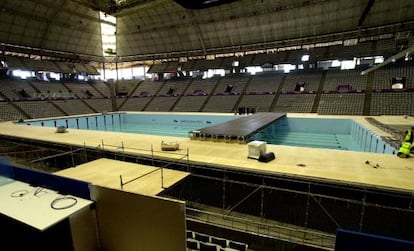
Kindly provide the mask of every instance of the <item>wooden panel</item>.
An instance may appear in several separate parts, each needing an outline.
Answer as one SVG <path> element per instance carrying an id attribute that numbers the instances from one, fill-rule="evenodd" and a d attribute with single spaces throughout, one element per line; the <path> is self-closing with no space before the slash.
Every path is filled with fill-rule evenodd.
<path id="1" fill-rule="evenodd" d="M 100 250 L 100 249 L 97 231 L 96 212 L 92 208 L 87 208 L 78 212 L 70 217 L 69 220 L 71 231 L 71 235 L 72 239 L 73 247 L 75 251 L 96 251 Z"/>
<path id="2" fill-rule="evenodd" d="M 124 184 L 123 190 L 130 192 L 148 195 L 156 195 L 177 182 L 185 178 L 189 173 L 164 168 L 162 173 L 163 183 L 161 183 L 161 169 L 151 166 L 114 160 L 105 158 L 101 158 L 75 167 L 62 170 L 54 173 L 58 175 L 89 182 L 101 186 L 117 189 L 121 189 L 120 182 L 120 175 L 122 175 L 124 183 L 141 176 L 143 177 L 125 185 Z"/>
<path id="3" fill-rule="evenodd" d="M 161 251 L 172 250 L 177 251 L 186 249 L 185 208 L 184 202 L 156 197 L 135 194 L 117 190 L 96 186 L 91 186 L 92 196 L 96 202 L 97 219 L 98 223 L 102 250 L 121 251 Z"/>

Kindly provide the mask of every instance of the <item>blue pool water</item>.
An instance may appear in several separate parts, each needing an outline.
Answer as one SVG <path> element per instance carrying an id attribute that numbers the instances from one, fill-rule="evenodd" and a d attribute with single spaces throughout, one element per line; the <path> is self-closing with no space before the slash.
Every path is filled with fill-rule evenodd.
<path id="1" fill-rule="evenodd" d="M 57 127 L 62 126 L 69 128 L 92 130 L 121 132 L 143 134 L 159 135 L 181 137 L 188 137 L 188 132 L 205 127 L 214 125 L 238 118 L 240 116 L 232 115 L 200 115 L 154 114 L 147 114 L 143 113 L 139 114 L 127 113 L 109 113 L 111 114 L 103 115 L 81 116 L 74 118 L 48 119 L 44 119 L 36 121 L 31 121 L 27 123 L 31 125 L 51 127 Z"/>
<path id="2" fill-rule="evenodd" d="M 288 145 L 330 149 L 345 150 L 365 152 L 373 152 L 394 154 L 395 148 L 385 142 L 379 137 L 374 134 L 351 119 L 299 118 L 283 118 L 268 126 L 253 136 L 252 139 L 265 141 L 270 144 Z"/>
<path id="3" fill-rule="evenodd" d="M 276 121 L 259 132 L 249 137 L 249 141 L 254 140 L 260 140 L 270 144 L 286 145 L 317 148 L 344 150 L 393 154 L 397 150 L 383 141 L 378 137 L 365 128 L 354 121 L 349 119 L 292 118 L 285 117 Z M 27 122 L 24 124 L 39 126 L 56 127 L 63 126 L 69 128 L 92 130 L 121 132 L 182 137 L 188 137 L 190 131 L 197 130 L 201 128 L 218 124 L 241 117 L 237 115 L 176 114 L 126 113 L 110 113 L 105 115 L 104 114 L 55 119 L 45 119 Z"/>

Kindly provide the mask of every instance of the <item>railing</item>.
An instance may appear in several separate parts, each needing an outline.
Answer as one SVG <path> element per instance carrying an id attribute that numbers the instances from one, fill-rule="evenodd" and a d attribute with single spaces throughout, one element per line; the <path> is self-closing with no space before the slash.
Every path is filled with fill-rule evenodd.
<path id="1" fill-rule="evenodd" d="M 108 144 L 105 144 L 103 140 L 101 140 L 101 145 L 97 146 L 104 152 L 108 147 L 112 148 L 122 155 L 124 160 L 127 153 L 130 152 L 141 152 L 148 153 L 154 161 L 154 153 L 159 153 L 166 154 L 171 156 L 175 156 L 174 161 L 168 162 L 165 164 L 144 174 L 138 176 L 132 179 L 125 181 L 121 174 L 120 177 L 120 186 L 122 190 L 126 185 L 144 177 L 155 172 L 160 171 L 161 187 L 164 190 L 164 168 L 167 168 L 178 161 L 186 159 L 185 160 L 189 168 L 189 151 L 187 147 L 185 154 L 178 153 L 170 151 L 155 151 L 152 144 L 151 145 L 150 149 L 138 148 L 130 147 L 126 147 L 122 141 L 120 146 Z"/>
<path id="2" fill-rule="evenodd" d="M 244 217 L 240 217 L 208 211 L 191 208 L 187 207 L 186 214 L 187 219 L 199 221 L 215 225 L 249 233 L 253 233 L 257 235 L 307 246 L 314 247 L 326 250 L 334 250 L 335 240 L 335 235 L 316 231 L 304 228 L 282 225 L 282 223 L 279 224 L 266 222 L 262 219 L 257 219 L 250 216 L 248 218 Z"/>

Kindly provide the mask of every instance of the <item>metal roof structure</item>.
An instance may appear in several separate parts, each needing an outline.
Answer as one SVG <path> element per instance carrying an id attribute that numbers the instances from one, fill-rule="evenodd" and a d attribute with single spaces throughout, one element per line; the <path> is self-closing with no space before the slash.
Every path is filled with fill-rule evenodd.
<path id="1" fill-rule="evenodd" d="M 414 27 L 414 2 L 410 0 L 272 0 L 238 0 L 206 8 L 190 9 L 172 0 L 0 0 L 0 42 L 4 50 L 23 51 L 93 61 L 102 61 L 101 23 L 99 11 L 115 16 L 117 20 L 116 28 L 117 48 L 116 55 L 117 61 L 152 60 L 169 58 L 192 57 L 266 49 L 352 39 L 378 37 L 389 33 L 396 38 L 401 34 L 406 34 L 410 37 Z"/>

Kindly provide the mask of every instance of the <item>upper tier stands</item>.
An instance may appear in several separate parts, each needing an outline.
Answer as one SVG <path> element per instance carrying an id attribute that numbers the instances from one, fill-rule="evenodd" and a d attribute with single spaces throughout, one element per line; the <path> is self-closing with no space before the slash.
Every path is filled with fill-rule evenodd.
<path id="1" fill-rule="evenodd" d="M 202 110 L 204 112 L 220 112 L 231 113 L 235 112 L 234 109 L 237 101 L 239 97 L 239 95 L 224 95 L 220 96 L 211 96 L 207 103 Z"/>
<path id="2" fill-rule="evenodd" d="M 155 97 L 148 103 L 146 109 L 145 107 L 145 111 L 162 111 L 164 112 L 169 111 L 178 99 L 178 97 L 176 96 L 169 96 L 165 97 Z"/>
<path id="3" fill-rule="evenodd" d="M 271 94 L 276 92 L 281 81 L 283 76 L 283 74 L 267 73 L 258 73 L 251 79 L 250 83 L 247 87 L 246 92 L 247 95 L 252 94 Z"/>
<path id="4" fill-rule="evenodd" d="M 68 90 L 70 90 L 74 93 L 77 98 L 103 98 L 104 96 L 92 86 L 88 83 L 86 82 L 85 84 L 72 82 L 67 82 L 69 83 L 64 83 L 64 84 Z"/>
<path id="5" fill-rule="evenodd" d="M 37 93 L 33 95 L 33 97 L 44 98 L 74 98 L 76 94 L 66 88 L 62 83 L 58 82 L 35 81 L 30 81 L 31 85 L 36 88 L 38 92 Z"/>
<path id="6" fill-rule="evenodd" d="M 48 101 L 41 101 L 37 100 L 39 101 L 21 101 L 15 102 L 15 106 L 16 105 L 32 118 L 38 118 L 53 117 L 64 116 L 65 114 L 52 103 Z"/>
<path id="7" fill-rule="evenodd" d="M 192 79 L 185 79 L 183 80 L 167 80 L 163 86 L 162 86 L 157 95 L 158 97 L 167 96 L 180 96 L 183 94 L 191 80 Z"/>
<path id="8" fill-rule="evenodd" d="M 54 100 L 53 103 L 55 104 L 68 115 L 86 114 L 95 113 L 95 111 L 85 104 L 83 100 L 76 99 L 78 100 Z"/>
<path id="9" fill-rule="evenodd" d="M 22 118 L 23 119 L 27 118 L 18 110 L 13 106 L 6 102 L 0 102 L 0 121 L 17 120 Z"/>
<path id="10" fill-rule="evenodd" d="M 218 78 L 211 78 L 213 79 L 208 79 L 204 80 L 200 79 L 194 79 L 188 87 L 185 93 L 185 96 L 197 96 L 210 95 L 210 94 L 216 85 L 218 80 Z"/>
<path id="11" fill-rule="evenodd" d="M 177 112 L 197 112 L 201 111 L 202 106 L 205 102 L 207 100 L 208 96 L 182 96 L 174 107 L 172 111 Z"/>
<path id="12" fill-rule="evenodd" d="M 319 104 L 318 110 L 318 114 L 329 115 L 363 115 L 363 110 L 365 93 L 336 93 L 334 94 L 322 94 Z"/>
<path id="13" fill-rule="evenodd" d="M 282 90 L 282 93 L 295 91 L 295 89 L 298 83 L 302 82 L 305 85 L 303 86 L 305 91 L 309 91 L 316 92 L 318 89 L 321 80 L 322 72 L 322 71 L 315 70 L 313 71 L 297 71 L 287 74 L 287 75 L 284 86 Z"/>
<path id="14" fill-rule="evenodd" d="M 110 88 L 105 82 L 101 81 L 93 80 L 95 81 L 90 81 L 89 84 L 100 93 L 103 97 L 110 98 L 112 95 Z"/>
<path id="15" fill-rule="evenodd" d="M 98 75 L 100 74 L 94 66 L 88 64 L 76 63 L 72 63 L 56 61 L 44 60 L 36 60 L 31 58 L 25 57 L 21 57 L 5 56 L 4 59 L 9 69 L 15 69 L 37 71 L 43 71 L 61 73 L 86 73 L 90 75 Z"/>
<path id="16" fill-rule="evenodd" d="M 390 89 L 392 84 L 392 78 L 397 77 L 406 77 L 406 88 L 414 88 L 414 65 L 412 62 L 408 62 L 404 64 L 390 64 L 386 66 L 375 71 L 374 72 L 373 89 Z"/>
<path id="17" fill-rule="evenodd" d="M 122 79 L 124 80 L 118 80 L 116 83 L 116 96 L 131 96 L 132 93 L 131 92 L 135 90 L 135 89 L 140 83 L 139 81 L 134 79 L 130 80 L 126 80 Z"/>
<path id="18" fill-rule="evenodd" d="M 342 86 L 347 86 L 351 89 L 348 90 L 364 90 L 366 89 L 367 81 L 367 75 L 361 75 L 359 70 L 346 70 L 342 71 L 336 70 L 331 70 L 327 72 L 326 79 L 324 85 L 324 90 L 327 91 L 335 91 Z"/>
<path id="19" fill-rule="evenodd" d="M 142 97 L 153 96 L 158 93 L 159 89 L 161 88 L 164 83 L 163 81 L 155 81 L 149 80 L 145 80 L 140 83 L 139 84 L 135 90 L 129 95 L 132 97 Z"/>
<path id="20" fill-rule="evenodd" d="M 213 78 L 211 79 L 195 79 L 191 81 L 183 95 L 178 101 L 174 107 L 173 107 L 172 111 L 181 112 L 196 112 L 201 111 L 201 108 L 215 88 L 220 78 Z"/>
<path id="21" fill-rule="evenodd" d="M 285 74 L 279 73 L 260 73 L 252 77 L 246 89 L 245 93 L 242 97 L 240 102 L 239 107 L 247 107 L 254 108 L 258 112 L 265 112 L 270 111 L 271 105 L 275 97 L 276 93 L 284 75 Z"/>
<path id="22" fill-rule="evenodd" d="M 414 109 L 414 71 L 413 63 L 409 61 L 391 64 L 361 77 L 359 69 L 342 71 L 334 70 L 323 71 L 315 69 L 297 71 L 286 74 L 278 72 L 270 73 L 266 72 L 251 76 L 242 74 L 236 77 L 233 75 L 208 79 L 191 79 L 155 81 L 151 80 L 137 81 L 130 81 L 125 84 L 127 95 L 115 97 L 106 83 L 100 81 L 88 82 L 48 82 L 44 81 L 4 79 L 0 80 L 0 120 L 10 120 L 49 117 L 122 110 L 127 111 L 166 111 L 189 112 L 220 112 L 235 113 L 241 108 L 252 108 L 253 112 L 269 111 L 284 112 L 316 112 L 320 114 L 347 115 L 414 115 Z M 390 89 L 392 77 L 406 77 L 406 85 L 404 89 L 398 90 Z M 296 84 L 304 82 L 304 91 L 297 91 Z"/>
<path id="23" fill-rule="evenodd" d="M 178 99 L 184 92 L 188 85 L 191 79 L 186 79 L 184 80 L 167 80 L 160 86 L 158 91 L 152 99 L 147 105 L 145 109 L 147 111 L 169 111 Z"/>
<path id="24" fill-rule="evenodd" d="M 216 87 L 214 93 L 214 95 L 240 95 L 244 90 L 248 81 L 249 81 L 249 77 L 239 76 L 240 77 L 236 77 L 232 76 L 234 77 L 225 77 L 221 78 Z"/>
<path id="25" fill-rule="evenodd" d="M 384 92 L 380 93 L 372 93 L 371 112 L 370 110 L 371 115 L 414 115 L 414 92 Z"/>
<path id="26" fill-rule="evenodd" d="M 143 111 L 146 106 L 151 100 L 153 98 L 149 97 L 132 97 L 128 98 L 118 98 L 117 101 L 118 109 L 124 111 Z"/>
<path id="27" fill-rule="evenodd" d="M 367 41 L 369 42 L 363 42 L 356 45 L 345 46 L 343 45 L 338 45 L 330 47 L 328 51 L 327 58 L 334 59 L 348 59 L 352 60 L 355 57 L 365 57 L 373 55 L 372 53 L 373 49 L 374 46 L 372 41 Z"/>
<path id="28" fill-rule="evenodd" d="M 16 80 L 2 79 L 4 80 L 0 80 L 1 81 L 0 90 L 8 99 L 13 100 L 19 100 L 30 99 L 34 98 L 38 96 L 38 93 L 28 81 Z"/>
<path id="29" fill-rule="evenodd" d="M 312 110 L 313 103 L 316 95 L 314 94 L 282 94 L 284 95 L 280 95 L 275 107 L 274 111 L 281 112 L 285 112 L 306 113 L 310 113 Z"/>

